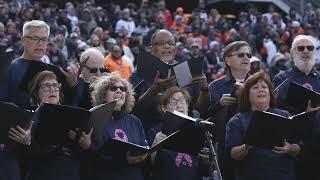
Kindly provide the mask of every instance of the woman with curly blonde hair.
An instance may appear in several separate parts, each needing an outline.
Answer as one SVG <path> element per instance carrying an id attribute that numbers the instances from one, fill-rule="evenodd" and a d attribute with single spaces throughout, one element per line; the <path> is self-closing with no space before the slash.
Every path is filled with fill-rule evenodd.
<path id="1" fill-rule="evenodd" d="M 111 119 L 109 120 L 108 125 L 105 129 L 102 137 L 94 143 L 93 150 L 97 156 L 94 160 L 93 175 L 95 180 L 110 179 L 128 179 L 133 180 L 144 179 L 141 163 L 143 163 L 147 156 L 147 154 L 138 155 L 134 155 L 129 152 L 125 154 L 114 154 L 108 153 L 108 147 L 105 145 L 107 141 L 113 138 L 143 146 L 147 146 L 148 145 L 140 119 L 130 113 L 134 105 L 135 100 L 132 85 L 127 80 L 123 79 L 116 73 L 112 73 L 109 75 L 98 78 L 91 86 L 93 90 L 91 95 L 94 106 L 105 103 L 116 101 L 115 108 Z"/>

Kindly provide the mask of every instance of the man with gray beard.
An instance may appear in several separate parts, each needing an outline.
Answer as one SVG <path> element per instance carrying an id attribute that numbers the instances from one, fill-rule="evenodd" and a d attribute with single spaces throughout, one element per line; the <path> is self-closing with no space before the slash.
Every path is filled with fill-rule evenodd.
<path id="1" fill-rule="evenodd" d="M 304 35 L 297 35 L 293 41 L 292 46 L 290 51 L 294 63 L 293 67 L 285 71 L 279 73 L 274 77 L 273 82 L 274 88 L 278 88 L 278 96 L 277 98 L 279 106 L 289 111 L 293 115 L 301 112 L 297 111 L 294 107 L 287 106 L 285 102 L 288 90 L 289 82 L 293 81 L 305 87 L 313 90 L 320 93 L 320 73 L 314 68 L 315 62 L 316 40 L 312 36 Z M 319 153 L 320 147 L 316 140 L 320 137 L 320 129 L 318 125 L 320 121 L 319 111 L 315 119 L 315 125 L 313 130 L 308 137 L 305 137 L 301 142 L 301 156 L 298 157 L 296 161 L 296 174 L 297 180 L 312 179 L 319 179 L 319 175 L 315 166 L 310 164 L 319 164 L 320 157 Z"/>

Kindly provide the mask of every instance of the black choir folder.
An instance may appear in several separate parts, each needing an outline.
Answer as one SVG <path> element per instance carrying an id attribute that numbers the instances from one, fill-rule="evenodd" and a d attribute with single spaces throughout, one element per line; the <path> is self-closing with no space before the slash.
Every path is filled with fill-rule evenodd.
<path id="1" fill-rule="evenodd" d="M 308 105 L 308 101 L 311 100 L 311 103 L 313 107 L 315 107 L 320 106 L 320 93 L 312 90 L 301 85 L 295 82 L 290 82 L 288 89 L 288 94 L 286 100 L 287 104 L 291 107 L 295 109 L 297 112 L 301 112 L 305 111 Z"/>
<path id="2" fill-rule="evenodd" d="M 173 133 L 178 132 L 170 139 L 169 139 L 167 143 L 163 145 L 163 148 L 166 149 L 178 152 L 182 152 L 190 154 L 195 154 L 199 153 L 201 149 L 205 146 L 205 138 L 203 129 L 197 127 L 196 124 L 196 119 L 186 115 L 177 111 L 173 111 L 175 112 L 166 112 L 164 116 L 165 119 L 164 124 L 162 128 L 162 133 L 169 135 Z"/>
<path id="3" fill-rule="evenodd" d="M 272 148 L 275 146 L 283 146 L 285 140 L 292 142 L 296 142 L 300 140 L 306 136 L 312 131 L 313 125 L 313 121 L 316 111 L 306 113 L 306 112 L 301 113 L 293 116 L 286 117 L 276 114 L 270 112 L 262 111 L 264 112 L 258 111 L 254 111 L 253 115 L 247 130 L 245 137 L 245 143 L 251 145 L 264 148 Z"/>
<path id="4" fill-rule="evenodd" d="M 82 131 L 88 133 L 93 126 L 93 137 L 97 138 L 102 136 L 103 130 L 107 124 L 112 114 L 115 105 L 115 101 L 108 103 L 104 104 L 91 108 L 93 109 L 88 110 L 81 108 L 71 106 L 50 104 L 44 103 L 42 104 L 37 113 L 37 127 L 35 130 L 35 140 L 41 145 L 61 145 L 65 144 L 68 140 L 68 134 L 69 130 L 73 130 L 77 132 L 79 137 L 80 137 Z"/>
<path id="5" fill-rule="evenodd" d="M 158 70 L 160 74 L 160 78 L 167 78 L 173 75 L 175 75 L 177 80 L 180 87 L 183 87 L 189 84 L 190 84 L 192 78 L 195 77 L 200 76 L 202 75 L 203 65 L 204 64 L 203 59 L 199 58 L 193 58 L 183 62 L 174 64 L 168 64 L 164 62 L 158 58 L 144 51 L 140 51 L 138 59 L 137 68 L 138 74 L 143 77 L 146 82 L 152 83 Z"/>
<path id="6" fill-rule="evenodd" d="M 190 84 L 192 80 L 192 78 L 202 76 L 203 72 L 203 68 L 204 64 L 203 58 L 192 58 L 175 65 L 173 68 L 175 74 L 179 87 L 184 87 Z"/>
<path id="7" fill-rule="evenodd" d="M 25 73 L 20 84 L 19 83 L 19 88 L 25 91 L 28 91 L 28 85 L 37 74 L 38 73 L 42 71 L 47 70 L 54 72 L 57 77 L 59 83 L 62 83 L 64 86 L 66 83 L 66 77 L 63 73 L 62 70 L 66 71 L 67 70 L 62 68 L 62 67 L 50 64 L 44 63 L 40 61 L 29 61 L 28 59 L 28 65 Z"/>
<path id="8" fill-rule="evenodd" d="M 27 128 L 30 124 L 33 114 L 32 112 L 23 109 L 12 103 L 1 101 L 0 102 L 0 113 L 2 117 L 1 119 L 0 132 L 0 144 L 7 144 L 12 142 L 12 140 L 10 140 L 8 136 L 8 132 L 11 127 L 15 127 L 18 125 L 23 128 Z"/>
<path id="9" fill-rule="evenodd" d="M 175 65 L 171 65 L 164 62 L 155 56 L 152 55 L 142 50 L 139 53 L 137 64 L 137 70 L 138 74 L 144 78 L 144 80 L 150 83 L 152 83 L 156 75 L 156 73 L 158 70 L 160 74 L 160 78 L 167 78 L 173 75 L 173 69 L 171 68 Z"/>
<path id="10" fill-rule="evenodd" d="M 120 139 L 116 139 L 114 138 L 107 141 L 104 145 L 104 151 L 111 154 L 122 154 L 128 152 L 129 152 L 136 155 L 147 153 L 151 153 L 156 151 L 163 147 L 171 138 L 175 136 L 178 132 L 174 132 L 162 140 L 158 143 L 150 147 L 148 146 L 143 146 L 129 142 L 124 141 Z"/>

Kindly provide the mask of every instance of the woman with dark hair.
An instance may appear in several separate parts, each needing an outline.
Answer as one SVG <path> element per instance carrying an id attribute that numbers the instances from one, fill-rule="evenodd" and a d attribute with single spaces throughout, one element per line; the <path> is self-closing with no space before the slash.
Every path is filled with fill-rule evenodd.
<path id="1" fill-rule="evenodd" d="M 163 149 L 159 150 L 151 155 L 151 159 L 153 164 L 152 171 L 152 180 L 160 180 L 164 179 L 169 180 L 197 180 L 202 178 L 202 176 L 207 176 L 209 168 L 208 153 L 208 149 L 204 147 L 198 155 L 194 155 Z M 186 115 L 188 115 L 188 108 L 191 101 L 191 98 L 188 92 L 185 90 L 176 86 L 173 86 L 168 89 L 162 94 L 161 99 L 161 110 L 164 112 L 168 111 L 169 112 L 177 111 Z M 151 129 L 148 133 L 150 141 L 156 144 L 162 140 L 167 136 L 162 133 L 163 123 L 164 122 L 160 122 L 156 127 Z M 190 144 L 192 141 L 190 138 Z"/>
<path id="2" fill-rule="evenodd" d="M 71 148 L 72 145 L 53 146 L 53 145 L 39 145 L 33 137 L 31 144 L 30 162 L 30 169 L 29 180 L 57 180 L 55 179 L 64 180 L 80 180 L 80 158 L 82 154 L 78 153 Z M 51 71 L 42 71 L 37 73 L 29 85 L 29 92 L 31 95 L 31 103 L 34 107 L 38 106 L 42 103 L 55 104 L 60 104 L 62 101 L 62 97 L 61 84 L 57 80 L 57 76 Z M 68 135 L 70 139 L 70 143 L 75 144 L 79 144 L 79 148 L 83 151 L 89 149 L 91 142 L 91 136 L 92 130 L 87 134 L 83 132 L 80 137 L 78 142 L 75 142 L 72 137 L 76 135 Z M 39 120 L 35 116 L 33 125 L 32 132 L 35 132 L 36 128 L 38 128 Z"/>
<path id="3" fill-rule="evenodd" d="M 102 137 L 93 142 L 92 150 L 94 154 L 93 163 L 92 179 L 97 180 L 113 179 L 122 180 L 144 180 L 143 164 L 148 154 L 136 155 L 129 152 L 125 154 L 118 154 L 116 155 L 108 152 L 108 147 L 105 146 L 108 140 L 114 138 L 143 146 L 148 146 L 144 131 L 140 119 L 130 113 L 135 103 L 134 94 L 132 86 L 127 80 L 121 78 L 119 74 L 115 73 L 112 73 L 108 76 L 103 76 L 99 78 L 91 85 L 93 90 L 91 96 L 94 106 L 109 102 L 116 101 L 116 104 L 111 119 L 108 120 L 108 124 L 103 133 Z"/>
<path id="4" fill-rule="evenodd" d="M 241 180 L 255 179 L 258 180 L 295 180 L 294 157 L 300 153 L 300 146 L 294 142 L 286 141 L 282 147 L 275 146 L 273 149 L 267 149 L 248 145 L 244 143 L 245 134 L 252 118 L 252 111 L 267 111 L 287 117 L 291 114 L 286 111 L 274 107 L 276 102 L 269 76 L 264 71 L 260 71 L 248 77 L 243 87 L 239 100 L 239 112 L 231 118 L 226 127 L 226 139 L 225 137 L 226 152 L 234 161 L 236 179 Z"/>
<path id="5" fill-rule="evenodd" d="M 63 95 L 61 89 L 61 85 L 57 80 L 57 76 L 51 71 L 42 71 L 37 74 L 30 83 L 29 86 L 29 91 L 31 95 L 30 103 L 32 107 L 34 107 L 38 106 L 42 102 L 53 104 L 61 104 Z"/>

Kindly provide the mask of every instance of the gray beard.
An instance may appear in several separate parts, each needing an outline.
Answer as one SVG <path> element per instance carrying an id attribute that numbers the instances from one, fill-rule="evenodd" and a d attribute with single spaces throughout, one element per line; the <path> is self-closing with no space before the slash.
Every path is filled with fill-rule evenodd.
<path id="1" fill-rule="evenodd" d="M 301 71 L 308 75 L 311 71 L 313 67 L 315 64 L 315 58 L 312 58 L 312 59 L 308 61 L 304 61 L 299 59 L 294 59 L 294 63 L 297 68 Z"/>

